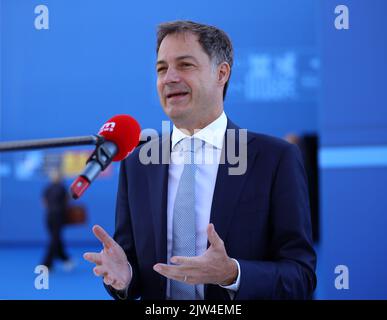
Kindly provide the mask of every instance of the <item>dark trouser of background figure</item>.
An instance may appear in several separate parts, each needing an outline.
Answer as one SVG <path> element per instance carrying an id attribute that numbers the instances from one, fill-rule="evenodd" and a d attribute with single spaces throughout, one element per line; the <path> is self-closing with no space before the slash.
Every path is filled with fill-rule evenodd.
<path id="1" fill-rule="evenodd" d="M 59 212 L 49 212 L 47 219 L 47 225 L 49 233 L 50 239 L 45 258 L 44 259 L 43 264 L 50 268 L 51 268 L 55 258 L 59 258 L 63 261 L 69 261 L 69 258 L 65 251 L 64 244 L 62 238 L 62 229 L 64 225 L 62 220 L 63 214 Z"/>

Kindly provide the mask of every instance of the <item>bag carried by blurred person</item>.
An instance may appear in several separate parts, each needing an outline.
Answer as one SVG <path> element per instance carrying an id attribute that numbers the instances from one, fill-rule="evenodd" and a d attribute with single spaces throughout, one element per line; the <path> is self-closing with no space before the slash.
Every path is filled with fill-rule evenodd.
<path id="1" fill-rule="evenodd" d="M 87 219 L 87 215 L 85 207 L 81 205 L 69 205 L 67 209 L 66 214 L 65 224 L 70 225 L 79 224 L 83 224 L 85 223 Z"/>

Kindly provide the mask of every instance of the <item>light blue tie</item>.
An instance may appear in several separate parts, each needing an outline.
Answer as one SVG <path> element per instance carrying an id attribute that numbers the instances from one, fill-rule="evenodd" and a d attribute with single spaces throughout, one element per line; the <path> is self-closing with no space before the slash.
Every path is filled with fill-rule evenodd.
<path id="1" fill-rule="evenodd" d="M 194 146 L 197 146 L 198 140 L 187 138 L 181 141 L 184 154 L 184 167 L 177 190 L 173 213 L 173 224 L 172 247 L 172 256 L 196 256 L 196 225 L 195 202 L 195 179 L 196 165 L 194 162 Z M 171 299 L 176 300 L 196 300 L 196 286 L 179 281 L 171 280 Z"/>

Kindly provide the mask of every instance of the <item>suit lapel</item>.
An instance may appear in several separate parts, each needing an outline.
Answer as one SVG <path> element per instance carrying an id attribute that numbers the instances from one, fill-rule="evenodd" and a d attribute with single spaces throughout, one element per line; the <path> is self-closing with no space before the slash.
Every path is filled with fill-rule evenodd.
<path id="1" fill-rule="evenodd" d="M 164 136 L 157 142 L 159 150 L 159 159 L 162 164 L 149 164 L 149 171 L 147 169 L 148 185 L 151 202 L 153 227 L 155 242 L 155 254 L 156 262 L 167 263 L 167 206 L 168 184 L 168 174 L 170 151 L 170 136 Z M 166 278 L 160 275 L 161 283 L 161 293 L 165 299 L 166 285 Z"/>
<path id="2" fill-rule="evenodd" d="M 238 145 L 240 140 L 239 137 L 239 128 L 228 119 L 227 130 L 233 129 L 235 134 L 226 134 L 222 151 L 222 158 L 219 165 L 213 197 L 210 218 L 210 222 L 214 224 L 215 230 L 227 246 L 227 233 L 229 229 L 232 217 L 235 213 L 235 209 L 243 188 L 244 183 L 248 174 L 255 156 L 257 154 L 257 150 L 250 150 L 247 146 L 252 139 L 249 133 L 245 142 L 240 142 L 246 144 L 247 152 L 247 168 L 245 173 L 241 175 L 230 175 L 228 170 L 234 166 L 227 160 L 227 147 L 233 144 L 234 148 L 233 150 L 239 150 Z M 222 299 L 229 300 L 230 298 L 227 291 L 216 285 L 205 285 L 205 299 Z M 207 243 L 207 247 L 209 247 L 210 243 Z"/>
<path id="3" fill-rule="evenodd" d="M 235 151 L 239 150 L 239 128 L 229 120 L 228 121 L 227 129 L 230 130 L 230 129 L 234 130 L 235 134 L 226 134 L 222 151 L 222 157 L 224 159 L 219 165 L 211 209 L 210 222 L 214 224 L 215 229 L 221 238 L 226 242 L 227 238 L 227 233 L 231 219 L 233 215 L 246 178 L 251 167 L 252 160 L 257 151 L 255 150 L 249 150 L 246 145 L 247 151 L 247 168 L 245 173 L 240 175 L 235 175 L 229 174 L 229 169 L 235 167 L 235 166 L 228 161 L 227 152 L 227 148 L 233 145 Z M 251 138 L 248 134 L 245 142 L 241 140 L 240 144 L 248 144 L 251 140 Z"/>

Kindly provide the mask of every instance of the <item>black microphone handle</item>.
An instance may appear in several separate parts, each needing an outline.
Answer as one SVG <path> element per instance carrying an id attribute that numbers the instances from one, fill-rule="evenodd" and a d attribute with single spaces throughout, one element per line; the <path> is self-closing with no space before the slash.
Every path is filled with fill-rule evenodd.
<path id="1" fill-rule="evenodd" d="M 109 166 L 112 161 L 113 157 L 117 154 L 118 148 L 114 143 L 106 140 L 103 144 L 99 145 L 91 155 L 87 162 L 86 166 L 84 170 L 80 175 L 84 177 L 89 181 L 89 183 L 93 182 L 100 172 L 105 170 Z"/>
<path id="2" fill-rule="evenodd" d="M 109 141 L 105 141 L 105 142 L 97 146 L 95 150 L 91 155 L 87 161 L 86 166 L 84 170 L 74 181 L 70 187 L 70 194 L 73 199 L 79 199 L 82 195 L 99 174 L 100 172 L 105 170 L 109 165 L 118 151 L 118 149 L 114 142 Z"/>
<path id="3" fill-rule="evenodd" d="M 16 151 L 23 150 L 29 150 L 51 148 L 72 146 L 89 145 L 99 145 L 105 141 L 104 137 L 97 135 L 92 135 L 90 136 L 86 136 L 72 137 L 62 138 L 42 139 L 34 140 L 14 141 L 4 142 L 0 143 L 0 152 Z"/>

